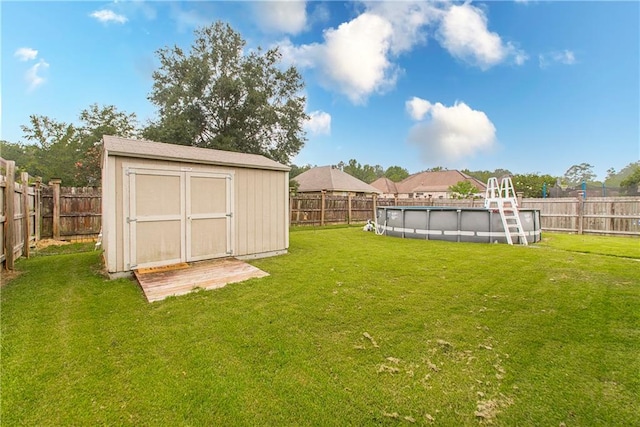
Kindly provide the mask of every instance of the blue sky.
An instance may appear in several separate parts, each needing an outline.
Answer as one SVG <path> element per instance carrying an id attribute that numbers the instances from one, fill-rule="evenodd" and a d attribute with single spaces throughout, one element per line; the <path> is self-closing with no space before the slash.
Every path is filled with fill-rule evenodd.
<path id="1" fill-rule="evenodd" d="M 355 158 L 362 163 L 403 166 L 413 173 L 436 166 L 476 170 L 508 169 L 515 173 L 563 174 L 573 164 L 590 163 L 601 180 L 609 168 L 619 169 L 640 159 L 640 2 L 634 2 L 383 2 L 209 2 L 133 1 L 101 2 L 1 1 L 2 118 L 0 137 L 12 142 L 24 142 L 20 125 L 27 124 L 30 114 L 45 115 L 60 121 L 75 122 L 80 111 L 93 103 L 117 106 L 119 110 L 136 114 L 143 124 L 155 115 L 155 107 L 146 99 L 154 82 L 150 76 L 158 64 L 155 51 L 173 45 L 189 48 L 195 28 L 220 20 L 228 22 L 248 41 L 248 48 L 280 46 L 284 63 L 296 65 L 305 77 L 307 104 L 307 143 L 293 161 L 299 164 L 328 165 Z"/>

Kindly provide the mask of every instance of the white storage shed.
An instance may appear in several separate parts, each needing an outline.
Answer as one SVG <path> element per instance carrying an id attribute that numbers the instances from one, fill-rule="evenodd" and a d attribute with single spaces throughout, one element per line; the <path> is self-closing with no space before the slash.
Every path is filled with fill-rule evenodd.
<path id="1" fill-rule="evenodd" d="M 289 243 L 288 227 L 289 223 L 289 167 L 262 156 L 108 136 L 104 136 L 102 167 L 102 239 L 106 268 L 112 277 L 128 274 L 134 269 L 164 266 L 178 263 L 233 256 L 242 259 L 263 257 L 286 253 Z"/>

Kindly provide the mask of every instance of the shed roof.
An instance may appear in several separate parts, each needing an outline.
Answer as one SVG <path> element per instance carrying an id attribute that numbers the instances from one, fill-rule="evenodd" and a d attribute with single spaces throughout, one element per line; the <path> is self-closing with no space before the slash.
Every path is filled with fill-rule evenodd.
<path id="1" fill-rule="evenodd" d="M 180 145 L 156 142 L 147 140 L 137 140 L 105 135 L 103 137 L 104 149 L 107 155 L 118 155 L 139 158 L 182 161 L 195 163 L 263 169 L 288 171 L 290 168 L 266 157 L 261 155 L 234 152 Z"/>
<path id="2" fill-rule="evenodd" d="M 298 192 L 317 192 L 325 190 L 328 191 L 343 191 L 381 194 L 379 190 L 364 182 L 338 169 L 331 166 L 323 166 L 321 167 L 315 167 L 293 178 L 299 185 Z"/>

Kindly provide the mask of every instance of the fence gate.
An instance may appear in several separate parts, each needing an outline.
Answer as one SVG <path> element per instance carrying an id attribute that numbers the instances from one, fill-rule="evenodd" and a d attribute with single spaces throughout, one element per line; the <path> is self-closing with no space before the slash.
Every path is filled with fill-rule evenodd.
<path id="1" fill-rule="evenodd" d="M 128 203 L 124 210 L 128 240 L 123 243 L 129 247 L 125 252 L 130 257 L 124 261 L 132 269 L 158 266 L 228 256 L 233 253 L 231 235 L 233 215 L 232 210 L 232 175 L 178 170 L 166 170 L 135 168 L 128 168 L 126 172 L 125 189 L 129 196 L 124 198 Z"/>

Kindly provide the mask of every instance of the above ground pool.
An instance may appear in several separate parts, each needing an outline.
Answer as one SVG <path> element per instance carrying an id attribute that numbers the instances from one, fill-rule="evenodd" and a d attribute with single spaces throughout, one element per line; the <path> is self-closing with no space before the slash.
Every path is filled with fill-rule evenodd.
<path id="1" fill-rule="evenodd" d="M 500 213 L 496 210 L 481 208 L 470 208 L 423 206 L 392 206 L 388 207 L 378 207 L 376 216 L 377 228 L 376 233 L 385 235 L 399 237 L 432 240 L 441 240 L 454 242 L 507 243 Z M 519 216 L 528 244 L 541 241 L 540 211 L 533 209 L 519 209 Z M 518 236 L 512 233 L 513 243 L 517 244 L 521 243 Z"/>

